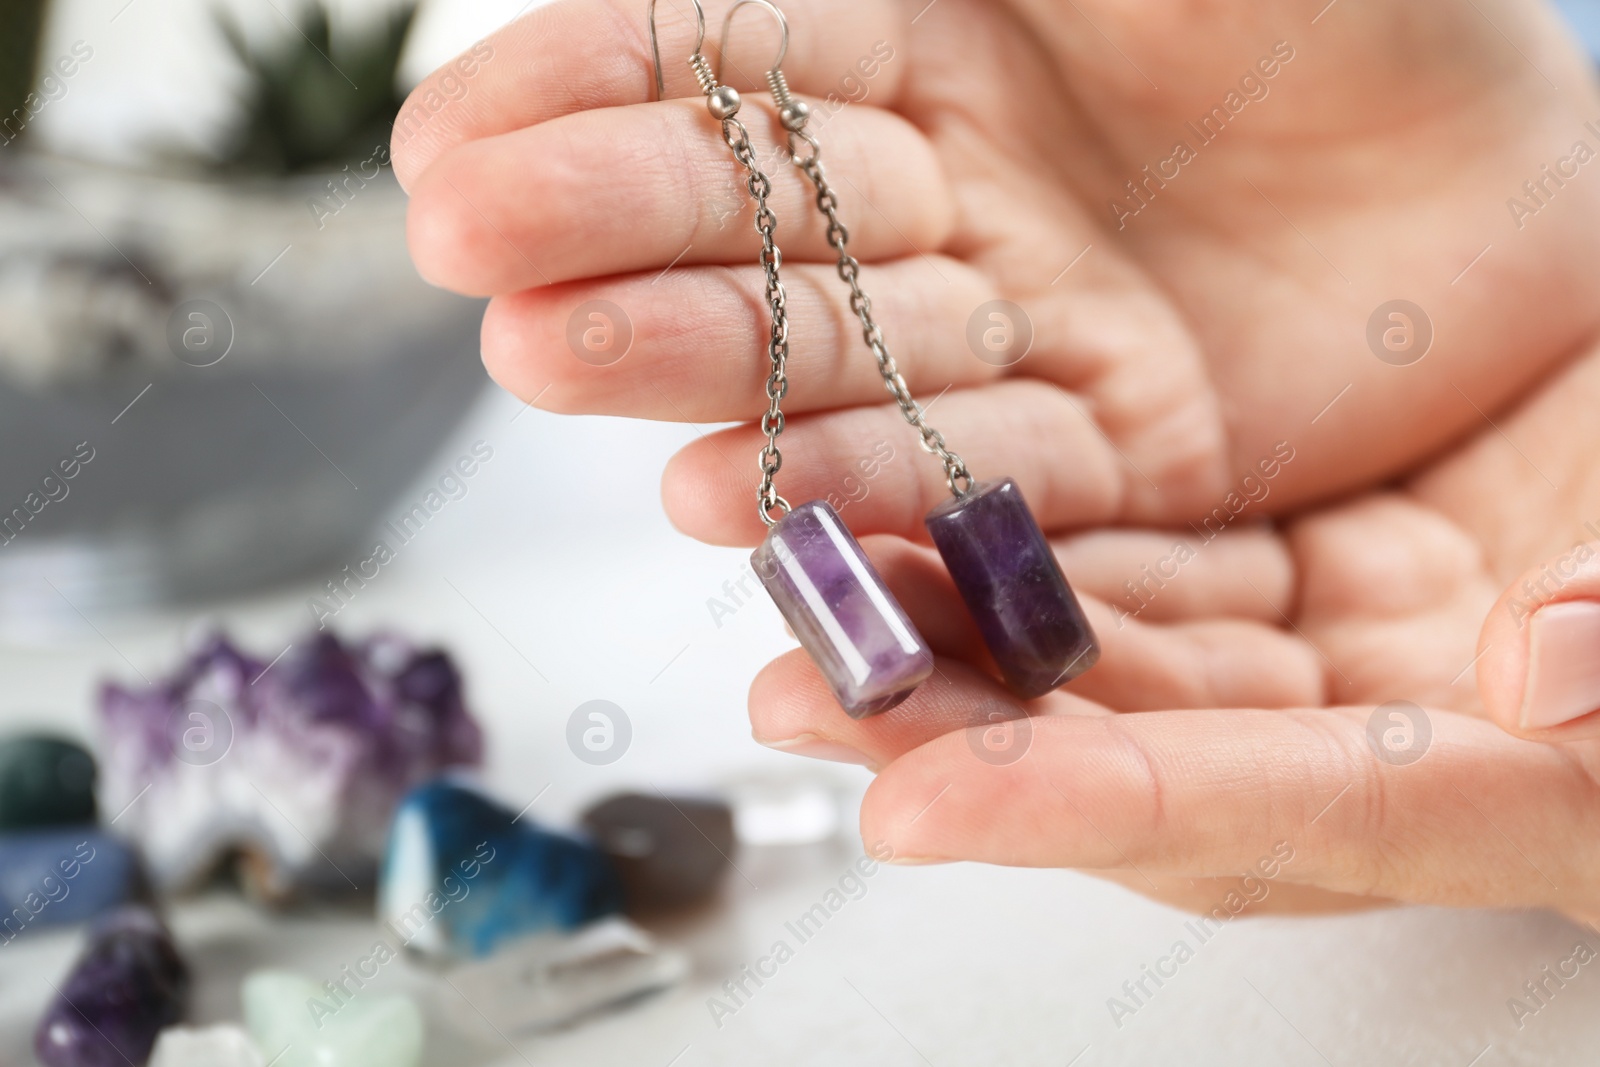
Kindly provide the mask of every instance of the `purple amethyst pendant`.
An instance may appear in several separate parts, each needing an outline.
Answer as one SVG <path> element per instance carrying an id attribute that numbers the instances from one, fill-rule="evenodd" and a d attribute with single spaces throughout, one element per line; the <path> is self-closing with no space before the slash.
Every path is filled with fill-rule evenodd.
<path id="1" fill-rule="evenodd" d="M 820 500 L 798 506 L 770 529 L 767 538 L 751 556 L 754 570 L 848 714 L 860 719 L 888 709 L 903 701 L 933 670 L 933 656 L 929 648 L 832 507 Z"/>
<path id="2" fill-rule="evenodd" d="M 1099 646 L 1083 612 L 1014 479 L 980 483 L 964 496 L 946 501 L 927 515 L 925 524 L 1003 676 L 1007 687 L 1020 698 L 1032 698 L 1045 694 L 1091 668 L 1099 658 Z"/>

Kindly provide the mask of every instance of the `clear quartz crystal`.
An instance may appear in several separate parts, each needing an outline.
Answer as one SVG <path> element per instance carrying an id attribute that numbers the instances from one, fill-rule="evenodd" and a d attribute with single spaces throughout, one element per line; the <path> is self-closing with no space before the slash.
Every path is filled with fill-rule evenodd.
<path id="1" fill-rule="evenodd" d="M 1089 669 L 1099 657 L 1098 641 L 1014 479 L 980 483 L 965 495 L 946 501 L 927 515 L 925 524 L 1010 690 L 1023 698 L 1039 697 Z"/>
<path id="2" fill-rule="evenodd" d="M 771 529 L 765 541 L 752 555 L 753 567 L 797 637 L 824 676 L 844 710 L 858 719 L 900 704 L 934 669 L 930 649 L 833 509 L 820 499 L 795 508 Z"/>
<path id="3" fill-rule="evenodd" d="M 176 1027 L 161 1032 L 148 1067 L 265 1067 L 265 1060 L 247 1033 L 237 1026 L 222 1025 L 199 1029 Z"/>

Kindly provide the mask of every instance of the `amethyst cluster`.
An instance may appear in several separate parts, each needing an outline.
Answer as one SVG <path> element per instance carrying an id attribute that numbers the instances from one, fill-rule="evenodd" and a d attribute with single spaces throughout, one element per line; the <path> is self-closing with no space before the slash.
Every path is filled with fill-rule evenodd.
<path id="1" fill-rule="evenodd" d="M 107 684 L 101 692 L 102 805 L 137 842 L 160 889 L 191 888 L 231 855 L 244 858 L 242 874 L 253 889 L 274 900 L 298 891 L 367 889 L 394 810 L 406 790 L 451 768 L 474 766 L 482 760 L 482 732 L 464 704 L 461 676 L 447 655 L 386 635 L 347 645 L 330 633 L 313 633 L 272 661 L 251 656 L 220 634 L 203 641 L 170 677 L 146 687 Z"/>

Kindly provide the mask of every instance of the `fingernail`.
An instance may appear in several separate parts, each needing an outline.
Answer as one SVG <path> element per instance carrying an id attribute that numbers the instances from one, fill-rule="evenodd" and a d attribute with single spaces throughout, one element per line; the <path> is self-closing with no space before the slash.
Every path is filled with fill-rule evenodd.
<path id="1" fill-rule="evenodd" d="M 1600 709 L 1600 602 L 1571 601 L 1549 605 L 1537 611 L 1530 620 L 1530 662 L 1521 717 L 1522 728 L 1535 729 L 1556 726 Z"/>
<path id="2" fill-rule="evenodd" d="M 785 752 L 828 761 L 873 766 L 872 761 L 863 753 L 843 743 L 813 734 L 807 733 L 790 739 L 778 741 L 760 741 L 766 747 Z"/>

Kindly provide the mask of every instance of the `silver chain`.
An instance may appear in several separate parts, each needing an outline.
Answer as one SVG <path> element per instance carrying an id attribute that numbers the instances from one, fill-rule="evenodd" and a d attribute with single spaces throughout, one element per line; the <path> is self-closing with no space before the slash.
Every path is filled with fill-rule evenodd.
<path id="1" fill-rule="evenodd" d="M 759 166 L 746 127 L 736 118 L 729 117 L 722 122 L 723 137 L 738 161 L 747 170 L 746 188 L 756 208 L 754 224 L 762 239 L 760 261 L 766 273 L 766 297 L 771 313 L 771 327 L 768 348 L 771 369 L 766 383 L 768 406 L 760 420 L 760 427 L 767 440 L 758 457 L 762 477 L 758 491 L 758 512 L 764 524 L 770 527 L 777 524 L 772 512 L 789 513 L 790 505 L 775 489 L 774 478 L 783 465 L 777 439 L 784 429 L 785 418 L 780 406 L 788 391 L 786 368 L 789 349 L 787 334 L 786 294 L 779 275 L 783 255 L 775 242 L 776 218 L 767 201 L 772 189 L 771 181 Z"/>
<path id="2" fill-rule="evenodd" d="M 974 481 L 961 456 L 948 447 L 942 434 L 927 421 L 924 410 L 914 398 L 887 347 L 881 330 L 872 315 L 870 298 L 859 282 L 860 263 L 847 251 L 848 231 L 838 216 L 838 199 L 827 179 L 820 157 L 820 144 L 808 130 L 790 131 L 789 147 L 795 163 L 816 188 L 816 205 L 828 222 L 827 241 L 838 254 L 837 273 L 850 289 L 850 308 L 861 322 L 863 337 L 874 357 L 886 387 L 895 400 L 906 422 L 919 432 L 923 449 L 938 458 L 944 467 L 946 483 L 952 494 L 959 498 L 972 491 Z M 795 149 L 797 137 L 810 146 L 810 153 L 803 156 Z"/>

